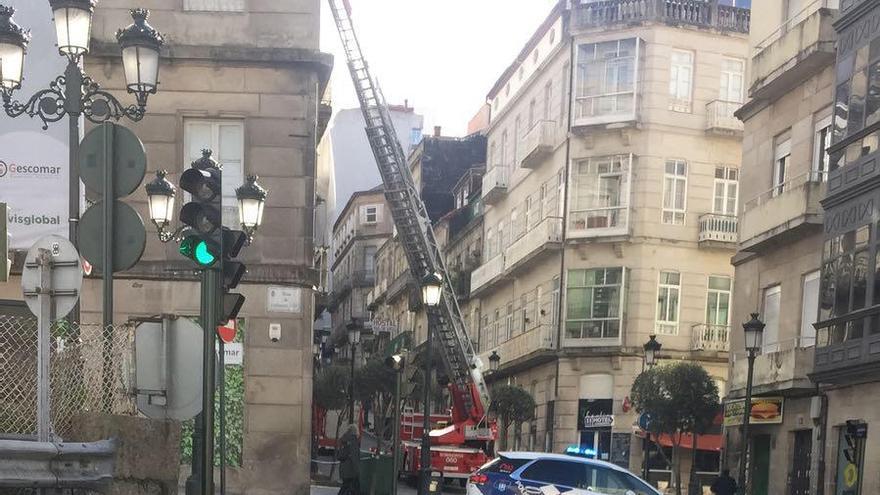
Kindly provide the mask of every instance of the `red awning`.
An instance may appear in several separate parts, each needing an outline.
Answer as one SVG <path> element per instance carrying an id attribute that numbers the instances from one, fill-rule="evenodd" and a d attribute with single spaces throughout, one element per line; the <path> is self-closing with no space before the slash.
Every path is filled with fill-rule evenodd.
<path id="1" fill-rule="evenodd" d="M 722 435 L 718 434 L 706 434 L 697 436 L 697 450 L 720 452 L 722 445 Z M 682 434 L 681 439 L 679 443 L 680 447 L 687 449 L 691 449 L 693 444 L 692 434 Z M 659 438 L 659 444 L 665 447 L 673 447 L 673 439 L 671 435 L 667 434 L 661 434 Z M 647 432 L 640 429 L 636 431 L 637 436 L 644 438 Z M 653 440 L 657 435 L 652 435 Z"/>

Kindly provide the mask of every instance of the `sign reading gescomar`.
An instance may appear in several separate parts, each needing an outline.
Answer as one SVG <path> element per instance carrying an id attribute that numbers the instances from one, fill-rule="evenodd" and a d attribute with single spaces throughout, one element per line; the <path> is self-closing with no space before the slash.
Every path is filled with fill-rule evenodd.
<path id="1" fill-rule="evenodd" d="M 43 122 L 37 117 L 32 119 L 26 115 L 11 119 L 0 109 L 0 198 L 8 205 L 7 216 L 11 249 L 28 249 L 38 238 L 53 234 L 68 237 L 68 132 L 67 117 L 58 122 L 49 124 L 46 130 L 42 130 Z M 17 23 L 31 30 L 32 36 L 25 61 L 23 87 L 13 93 L 13 100 L 25 101 L 64 72 L 65 59 L 59 55 L 55 45 L 56 35 L 48 2 L 37 2 L 30 0 L 12 0 L 11 5 L 16 9 L 15 18 Z"/>

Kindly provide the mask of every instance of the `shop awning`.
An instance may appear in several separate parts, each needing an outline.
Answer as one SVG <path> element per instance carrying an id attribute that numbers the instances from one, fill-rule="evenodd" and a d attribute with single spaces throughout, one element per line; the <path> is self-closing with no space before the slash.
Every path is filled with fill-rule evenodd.
<path id="1" fill-rule="evenodd" d="M 713 451 L 717 452 L 721 450 L 722 444 L 722 435 L 718 434 L 705 434 L 697 436 L 697 449 L 705 451 Z M 692 449 L 693 443 L 693 436 L 690 434 L 682 434 L 679 444 L 681 448 Z M 672 447 L 674 442 L 672 436 L 668 434 L 660 434 L 658 443 L 664 447 Z M 636 435 L 644 439 L 647 432 L 641 429 L 637 429 Z M 656 439 L 656 435 L 651 435 L 652 440 Z"/>

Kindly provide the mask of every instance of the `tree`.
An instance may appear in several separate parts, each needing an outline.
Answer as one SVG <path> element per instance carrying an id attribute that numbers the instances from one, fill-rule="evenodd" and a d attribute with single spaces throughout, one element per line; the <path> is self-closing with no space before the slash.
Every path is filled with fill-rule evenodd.
<path id="1" fill-rule="evenodd" d="M 637 412 L 650 414 L 649 431 L 655 435 L 668 434 L 672 440 L 673 445 L 672 472 L 672 483 L 678 495 L 682 493 L 680 466 L 681 462 L 680 446 L 683 433 L 696 434 L 704 433 L 711 424 L 719 406 L 718 387 L 706 370 L 696 363 L 678 362 L 673 364 L 656 367 L 641 373 L 634 381 L 631 392 L 631 398 Z"/>
<path id="2" fill-rule="evenodd" d="M 521 387 L 513 385 L 500 385 L 493 388 L 490 409 L 501 422 L 499 434 L 500 439 L 499 450 L 507 450 L 507 434 L 511 424 L 515 425 L 518 437 L 519 426 L 524 422 L 533 420 L 535 416 L 536 403 L 533 397 Z"/>
<path id="3" fill-rule="evenodd" d="M 377 424 L 374 425 L 378 443 L 378 449 L 381 453 L 383 440 L 386 436 L 386 421 L 393 403 L 393 398 L 396 373 L 385 365 L 382 359 L 377 358 L 367 361 L 363 367 L 358 368 L 355 378 L 355 397 L 365 408 L 369 403 L 369 409 L 373 411 Z"/>
<path id="4" fill-rule="evenodd" d="M 324 411 L 339 410 L 337 419 L 336 430 L 334 437 L 338 439 L 341 426 L 347 412 L 347 402 L 350 377 L 350 372 L 347 366 L 331 365 L 321 369 L 314 379 L 313 388 L 313 399 L 316 406 Z M 331 468 L 330 476 L 332 479 L 335 464 Z"/>

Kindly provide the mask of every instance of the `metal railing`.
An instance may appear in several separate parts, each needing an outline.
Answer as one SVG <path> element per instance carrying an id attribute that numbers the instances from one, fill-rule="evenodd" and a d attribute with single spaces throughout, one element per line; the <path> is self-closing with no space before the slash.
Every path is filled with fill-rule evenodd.
<path id="1" fill-rule="evenodd" d="M 757 355 L 765 355 L 802 349 L 813 348 L 816 344 L 816 337 L 804 337 L 800 336 L 798 337 L 777 341 L 764 343 Z M 740 360 L 745 360 L 749 354 L 746 351 L 742 350 L 731 353 L 732 360 L 733 364 Z"/>
<path id="2" fill-rule="evenodd" d="M 717 325 L 704 323 L 692 326 L 692 342 L 691 349 L 708 351 L 729 352 L 729 341 L 730 325 Z"/>
<path id="3" fill-rule="evenodd" d="M 484 362 L 488 362 L 488 358 L 493 350 L 500 356 L 503 362 L 509 362 L 523 357 L 538 351 L 547 350 L 552 350 L 556 348 L 556 326 L 547 324 L 539 324 L 523 332 L 517 334 L 506 340 L 489 350 L 481 357 Z"/>
<path id="4" fill-rule="evenodd" d="M 616 23 L 628 23 L 646 21 L 658 21 L 720 29 L 748 34 L 750 26 L 750 9 L 719 5 L 718 0 L 601 0 L 582 4 L 576 8 L 574 24 L 576 28 L 600 27 Z"/>
<path id="5" fill-rule="evenodd" d="M 742 132 L 744 128 L 744 124 L 735 116 L 735 112 L 742 106 L 742 102 L 738 102 L 719 100 L 714 100 L 706 105 L 707 113 L 707 119 L 706 130 L 716 130 L 736 132 Z"/>
<path id="6" fill-rule="evenodd" d="M 560 243 L 562 240 L 562 217 L 548 217 L 541 221 L 538 225 L 531 229 L 507 248 L 505 252 L 505 269 L 509 269 L 536 251 L 550 243 Z"/>
<path id="7" fill-rule="evenodd" d="M 506 193 L 509 184 L 510 176 L 510 168 L 506 166 L 498 165 L 488 171 L 484 176 L 482 182 L 482 188 L 483 198 L 485 202 L 491 202 L 492 200 L 500 198 L 500 195 Z"/>
<path id="8" fill-rule="evenodd" d="M 784 194 L 788 194 L 801 190 L 810 185 L 824 182 L 827 173 L 819 171 L 811 171 L 799 175 L 785 181 L 758 195 L 745 203 L 743 212 L 747 212 L 755 208 L 765 204 L 778 197 Z"/>
<path id="9" fill-rule="evenodd" d="M 471 274 L 471 290 L 472 292 L 477 290 L 484 286 L 497 277 L 503 274 L 505 263 L 505 258 L 503 254 L 499 254 L 487 261 L 482 265 L 474 270 Z"/>
<path id="10" fill-rule="evenodd" d="M 837 10 L 839 5 L 839 0 L 813 0 L 801 10 L 790 18 L 781 23 L 779 27 L 762 40 L 755 45 L 755 54 L 759 53 L 774 42 L 778 40 L 795 26 L 799 24 L 808 18 L 819 9 L 824 8 Z"/>
<path id="11" fill-rule="evenodd" d="M 728 215 L 709 213 L 700 216 L 699 221 L 699 242 L 711 241 L 729 243 L 737 243 L 737 232 L 738 220 L 735 215 Z"/>

